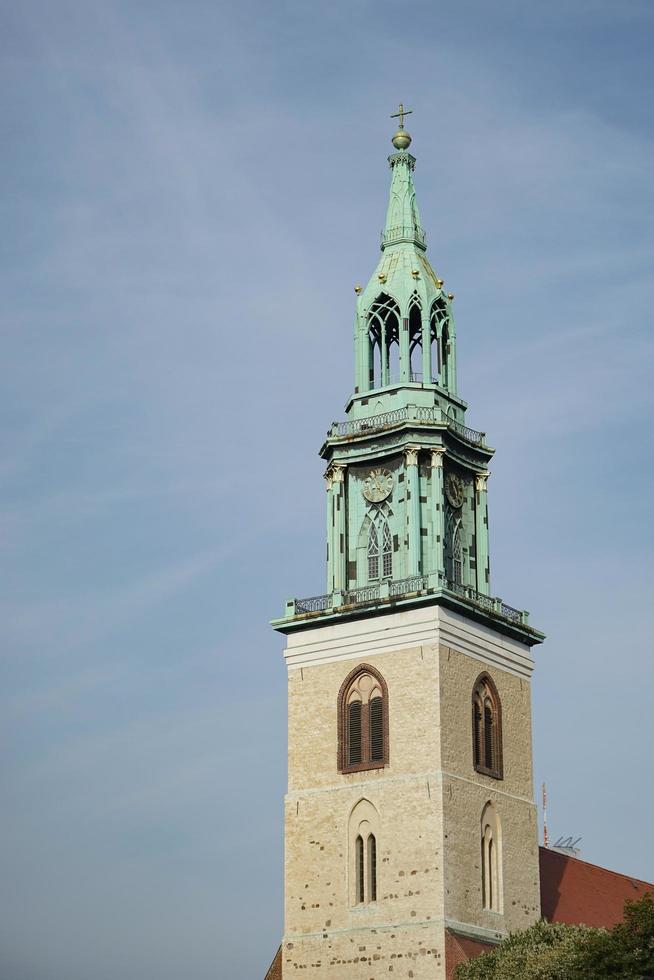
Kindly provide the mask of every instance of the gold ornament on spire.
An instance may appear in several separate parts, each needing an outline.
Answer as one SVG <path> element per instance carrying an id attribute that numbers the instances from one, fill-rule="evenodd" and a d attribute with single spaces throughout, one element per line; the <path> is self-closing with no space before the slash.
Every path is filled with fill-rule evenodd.
<path id="1" fill-rule="evenodd" d="M 407 150 L 411 143 L 411 136 L 404 128 L 404 117 L 409 114 L 412 114 L 412 110 L 405 110 L 403 104 L 399 103 L 399 112 L 391 115 L 391 119 L 399 118 L 399 126 L 398 130 L 392 138 L 392 142 L 397 150 Z"/>

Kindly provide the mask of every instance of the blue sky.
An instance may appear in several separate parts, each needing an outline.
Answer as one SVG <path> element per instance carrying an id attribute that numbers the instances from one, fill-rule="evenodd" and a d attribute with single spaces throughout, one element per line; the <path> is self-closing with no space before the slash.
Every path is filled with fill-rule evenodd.
<path id="1" fill-rule="evenodd" d="M 263 977 L 282 930 L 282 800 L 285 778 L 285 681 L 280 639 L 267 625 L 287 597 L 324 591 L 324 494 L 317 448 L 351 392 L 353 287 L 374 270 L 388 187 L 389 115 L 400 100 L 411 106 L 418 197 L 433 266 L 456 295 L 460 391 L 470 404 L 468 418 L 497 448 L 490 485 L 492 588 L 546 632 L 534 684 L 536 779 L 549 782 L 551 834 L 581 836 L 584 858 L 652 881 L 651 642 L 652 330 L 652 5 L 644 0 L 551 2 L 342 2 L 41 2 L 1 3 L 3 174 L 1 492 L 0 761 L 4 800 L 0 885 L 0 959 L 7 980 L 206 980 Z"/>

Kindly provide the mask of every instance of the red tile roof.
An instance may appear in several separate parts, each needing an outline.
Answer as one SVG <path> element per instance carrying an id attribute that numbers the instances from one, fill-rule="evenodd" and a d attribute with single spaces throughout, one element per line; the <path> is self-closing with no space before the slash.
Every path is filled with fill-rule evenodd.
<path id="1" fill-rule="evenodd" d="M 639 900 L 648 890 L 654 894 L 654 884 L 613 872 L 548 848 L 540 847 L 541 910 L 543 917 L 550 921 L 609 928 L 622 921 L 625 900 Z"/>
<path id="2" fill-rule="evenodd" d="M 282 980 L 282 948 L 280 946 L 265 976 L 264 980 Z"/>

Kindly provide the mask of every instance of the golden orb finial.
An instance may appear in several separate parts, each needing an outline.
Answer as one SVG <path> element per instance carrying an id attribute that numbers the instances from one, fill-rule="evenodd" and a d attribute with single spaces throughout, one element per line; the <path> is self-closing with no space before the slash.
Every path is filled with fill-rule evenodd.
<path id="1" fill-rule="evenodd" d="M 399 128 L 392 138 L 392 142 L 396 149 L 401 150 L 407 150 L 411 143 L 411 137 L 404 127 L 404 117 L 412 112 L 412 110 L 405 110 L 403 104 L 399 103 L 399 112 L 391 115 L 391 119 L 399 118 Z"/>
<path id="2" fill-rule="evenodd" d="M 399 129 L 392 138 L 392 142 L 397 150 L 406 150 L 410 145 L 412 140 L 410 135 L 405 129 Z"/>

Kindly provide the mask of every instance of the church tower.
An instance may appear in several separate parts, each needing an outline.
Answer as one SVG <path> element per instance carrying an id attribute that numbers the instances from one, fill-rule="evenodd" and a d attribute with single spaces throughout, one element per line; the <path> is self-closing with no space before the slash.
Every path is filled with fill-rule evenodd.
<path id="1" fill-rule="evenodd" d="M 533 646 L 544 639 L 522 612 L 491 596 L 487 492 L 492 447 L 466 421 L 467 406 L 457 391 L 454 298 L 429 264 L 414 188 L 414 160 L 400 105 L 400 126 L 392 140 L 390 196 L 378 264 L 365 289 L 358 287 L 354 337 L 355 381 L 343 421 L 332 424 L 320 452 L 326 464 L 327 542 L 327 594 L 287 602 L 285 616 L 272 624 L 287 637 L 288 698 L 288 791 L 285 802 L 285 926 L 281 954 L 282 976 L 315 980 L 379 980 L 383 977 L 446 980 L 462 948 L 479 949 L 540 918 L 536 807 L 533 799 L 530 686 Z"/>

